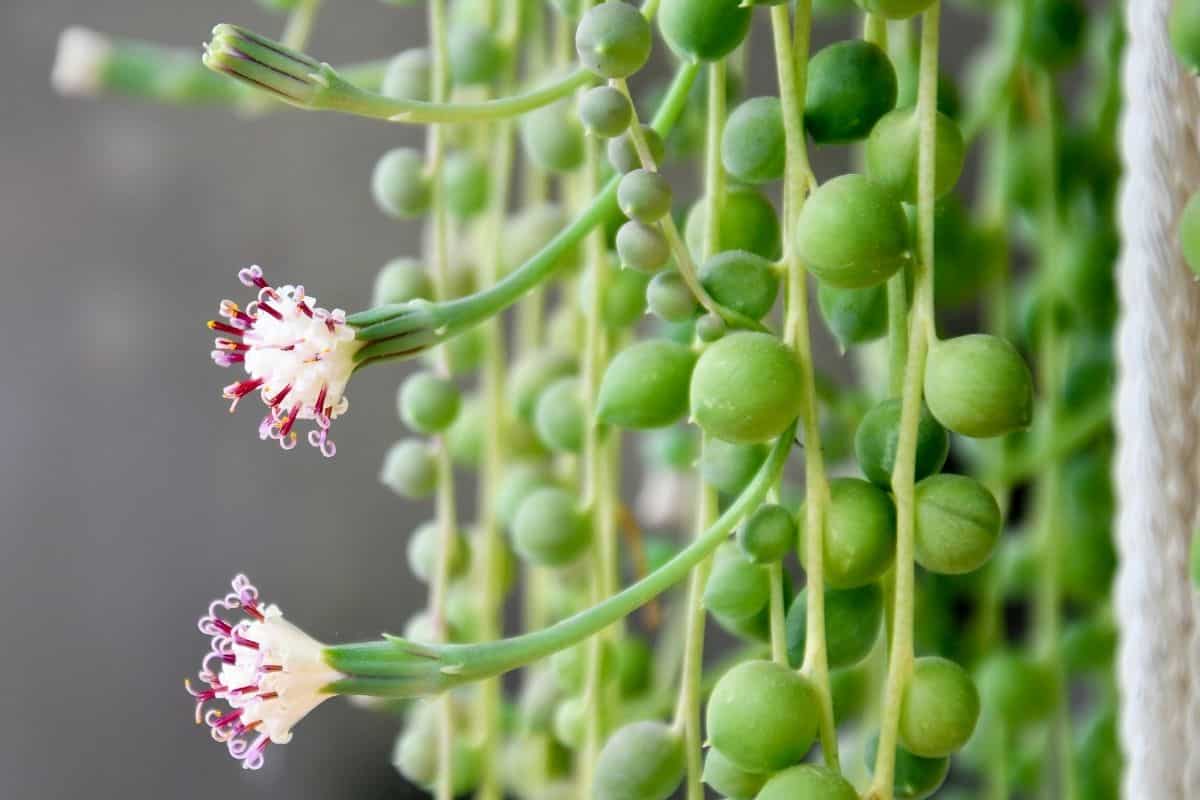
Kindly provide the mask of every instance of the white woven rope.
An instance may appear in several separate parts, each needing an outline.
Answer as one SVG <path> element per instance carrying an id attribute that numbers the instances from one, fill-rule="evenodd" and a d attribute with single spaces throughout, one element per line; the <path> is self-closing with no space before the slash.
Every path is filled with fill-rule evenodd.
<path id="1" fill-rule="evenodd" d="M 1174 59 L 1166 32 L 1171 0 L 1131 0 L 1127 5 L 1129 41 L 1122 72 L 1126 103 L 1120 130 L 1125 174 L 1118 204 L 1123 247 L 1117 270 L 1122 312 L 1117 334 L 1118 380 L 1115 411 L 1118 440 L 1115 471 L 1118 491 L 1117 544 L 1121 559 L 1115 589 L 1115 606 L 1121 630 L 1117 670 L 1122 693 L 1120 733 L 1127 764 L 1122 796 L 1131 800 L 1194 800 L 1200 796 L 1200 603 L 1187 578 L 1188 542 L 1200 518 L 1197 514 L 1200 459 L 1200 289 L 1183 263 L 1177 241 L 1177 219 L 1191 191 L 1200 187 L 1200 157 L 1196 151 L 1200 101 L 1196 83 Z"/>

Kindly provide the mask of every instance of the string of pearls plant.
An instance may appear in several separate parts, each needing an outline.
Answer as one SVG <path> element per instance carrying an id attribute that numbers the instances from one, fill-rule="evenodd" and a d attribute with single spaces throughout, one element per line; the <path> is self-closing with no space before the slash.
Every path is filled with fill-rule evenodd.
<path id="1" fill-rule="evenodd" d="M 259 436 L 292 450 L 301 435 L 325 457 L 336 454 L 331 422 L 348 412 L 348 386 L 359 369 L 419 358 L 399 388 L 398 413 L 408 434 L 384 453 L 380 482 L 412 504 L 433 498 L 433 519 L 407 535 L 408 566 L 428 587 L 428 604 L 379 641 L 321 644 L 292 624 L 241 574 L 199 622 L 211 645 L 189 690 L 213 738 L 251 770 L 316 706 L 337 694 L 385 699 L 371 706 L 401 716 L 393 763 L 404 777 L 438 797 L 629 800 L 703 799 L 707 788 L 730 800 L 893 800 L 897 798 L 1117 798 L 1120 772 L 1114 709 L 1109 387 L 1112 379 L 1120 3 L 1071 0 L 1000 0 L 946 9 L 936 0 L 800 0 L 787 4 L 730 1 L 426 0 L 427 47 L 337 68 L 306 54 L 320 0 L 258 0 L 289 16 L 280 40 L 221 23 L 201 54 L 66 30 L 52 77 L 59 91 L 228 107 L 249 113 L 320 110 L 427 128 L 426 149 L 396 148 L 378 158 L 370 189 L 384 215 L 427 220 L 425 238 L 379 271 L 369 306 L 354 313 L 323 308 L 303 286 L 272 283 L 257 265 L 239 271 L 248 302 L 221 301 L 212 359 L 238 376 L 222 392 L 231 403 L 261 399 Z M 943 32 L 968 13 L 990 22 L 991 34 L 964 69 L 941 64 Z M 1171 33 L 1182 60 L 1200 68 L 1200 14 L 1180 0 Z M 810 313 L 816 309 L 856 379 L 830 377 Z M 1200 273 L 1200 200 L 1181 220 L 1182 249 Z M 859 170 L 823 176 L 826 154 L 848 151 Z M 705 657 L 710 619 L 736 641 Z M 752 81 L 750 55 L 772 58 L 771 82 Z M 458 492 L 464 471 L 477 473 L 476 502 Z M 497 678 L 517 669 L 521 690 L 510 698 Z M 645 68 L 653 55 L 674 77 L 658 83 Z M 395 8 L 394 24 L 415 24 L 421 9 Z M 640 497 L 624 499 L 630 469 L 641 483 Z"/>

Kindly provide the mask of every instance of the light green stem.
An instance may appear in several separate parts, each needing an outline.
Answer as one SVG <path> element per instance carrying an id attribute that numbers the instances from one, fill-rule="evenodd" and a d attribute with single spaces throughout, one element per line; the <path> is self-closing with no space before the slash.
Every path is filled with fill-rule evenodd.
<path id="1" fill-rule="evenodd" d="M 807 632 L 802 670 L 813 684 L 819 701 L 821 742 L 826 764 L 836 769 L 839 763 L 836 723 L 833 714 L 826 641 L 824 599 L 824 543 L 829 494 L 819 427 L 819 400 L 816 391 L 809 324 L 807 273 L 793 242 L 795 222 L 804 201 L 811 178 L 803 130 L 803 104 L 811 10 L 810 0 L 800 0 L 797 5 L 794 40 L 804 44 L 805 50 L 796 52 L 786 6 L 772 6 L 771 21 L 787 151 L 784 193 L 784 263 L 787 279 L 787 314 L 785 322 L 785 339 L 795 352 L 801 367 L 803 397 L 801 419 L 805 448 L 806 541 L 807 609 Z"/>
<path id="2" fill-rule="evenodd" d="M 438 551 L 429 590 L 429 607 L 434 635 L 440 643 L 448 640 L 445 610 L 451 559 L 457 533 L 457 516 L 453 467 L 448 445 L 443 435 L 435 441 L 435 457 L 437 470 L 436 516 L 438 527 Z M 432 271 L 436 299 L 445 299 L 448 294 L 449 272 L 448 245 L 448 214 L 442 178 L 446 130 L 441 126 L 432 126 L 428 133 L 427 169 L 431 180 Z M 454 709 L 453 698 L 449 692 L 439 702 L 438 720 L 437 775 L 434 788 L 436 800 L 453 800 Z M 435 101 L 444 100 L 448 90 L 447 49 L 445 14 L 445 0 L 430 0 L 428 14 L 431 49 L 431 95 Z M 449 356 L 443 347 L 438 360 L 438 367 L 443 376 L 450 376 Z M 284 40 L 296 47 L 303 47 L 304 38 L 295 43 L 286 35 Z M 318 2 L 309 2 L 304 7 L 315 8 Z"/>
<path id="3" fill-rule="evenodd" d="M 747 487 L 700 536 L 658 569 L 604 601 L 544 629 L 493 642 L 424 645 L 390 637 L 383 640 L 326 647 L 325 662 L 349 677 L 328 687 L 328 692 L 389 697 L 403 697 L 445 690 L 453 686 L 489 678 L 526 665 L 574 645 L 616 623 L 683 579 L 721 544 L 748 513 L 757 508 L 780 477 L 795 434 L 794 423 L 778 437 L 767 458 Z"/>
<path id="4" fill-rule="evenodd" d="M 899 716 L 904 687 L 912 671 L 915 592 L 914 543 L 915 511 L 915 475 L 917 431 L 922 402 L 923 374 L 928 350 L 933 341 L 934 184 L 940 2 L 935 1 L 923 15 L 921 42 L 917 112 L 919 123 L 917 232 L 919 253 L 914 269 L 914 295 L 909 318 L 909 344 L 902 399 L 900 430 L 892 481 L 897 513 L 897 530 L 892 637 L 881 717 L 880 741 L 868 800 L 892 800 Z"/>
<path id="5" fill-rule="evenodd" d="M 504 590 L 502 573 L 506 547 L 497 514 L 495 499 L 503 478 L 504 462 L 505 381 L 506 369 L 504 332 L 499 316 L 488 319 L 483 332 L 484 352 L 481 379 L 484 406 L 487 410 L 482 468 L 479 481 L 480 502 L 477 524 L 482 538 L 483 580 L 480 592 L 481 637 L 485 642 L 503 636 Z M 505 119 L 494 123 L 484 140 L 490 149 L 489 162 L 492 168 L 489 202 L 486 212 L 487 251 L 480 265 L 480 285 L 487 287 L 494 286 L 499 278 L 502 258 L 501 234 L 507 214 L 508 191 L 514 156 L 514 131 L 512 121 Z M 501 681 L 485 680 L 479 688 L 478 721 L 481 729 L 480 780 L 475 792 L 475 800 L 502 800 L 501 750 Z M 502 34 L 518 25 L 519 6 L 510 3 L 497 21 Z M 496 82 L 503 93 L 514 82 L 515 64 L 510 61 Z"/>
<path id="6" fill-rule="evenodd" d="M 616 513 L 608 449 L 610 428 L 597 420 L 596 412 L 599 389 L 608 360 L 609 342 L 604 320 L 604 304 L 608 292 L 610 269 L 602 230 L 593 230 L 585 241 L 586 269 L 591 281 L 587 304 L 583 372 L 583 402 L 586 425 L 583 458 L 584 503 L 591 517 L 595 533 L 593 569 L 594 602 L 602 601 L 613 594 L 617 585 L 616 544 Z M 588 800 L 592 795 L 596 761 L 608 729 L 609 710 L 605 695 L 606 679 L 603 660 L 605 637 L 603 633 L 593 638 L 589 646 L 586 671 L 585 694 L 588 711 L 583 752 L 579 754 L 578 786 L 581 800 Z M 585 164 L 581 182 L 584 196 L 593 196 L 599 187 L 599 154 L 597 142 L 590 136 L 585 143 Z"/>

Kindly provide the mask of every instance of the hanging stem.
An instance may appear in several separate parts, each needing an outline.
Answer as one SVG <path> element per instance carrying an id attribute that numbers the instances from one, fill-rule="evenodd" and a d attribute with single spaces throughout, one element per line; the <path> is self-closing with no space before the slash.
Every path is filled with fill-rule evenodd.
<path id="1" fill-rule="evenodd" d="M 899 714 L 904 687 L 912 671 L 915 592 L 914 549 L 915 506 L 915 470 L 917 429 L 922 401 L 922 383 L 927 352 L 934 339 L 932 285 L 934 264 L 934 181 L 936 137 L 936 105 L 940 3 L 935 1 L 923 16 L 921 42 L 917 112 L 919 121 L 917 226 L 919 252 L 914 268 L 914 295 L 909 317 L 909 350 L 904 379 L 900 430 L 892 482 L 897 512 L 897 536 L 891 650 L 884 693 L 879 746 L 868 800 L 892 800 Z"/>
<path id="2" fill-rule="evenodd" d="M 443 435 L 435 439 L 435 456 L 437 475 L 436 515 L 438 527 L 438 551 L 429 590 L 429 610 L 435 639 L 440 642 L 447 641 L 448 635 L 445 610 L 451 558 L 457 535 L 457 518 L 453 469 L 448 445 Z M 447 299 L 449 278 L 448 239 L 448 216 L 442 179 L 446 132 L 442 126 L 436 125 L 429 129 L 427 141 L 427 169 L 431 183 L 432 251 L 432 272 L 435 300 Z M 454 703 L 452 694 L 448 692 L 439 698 L 438 721 L 437 774 L 434 788 L 436 800 L 453 800 Z M 430 0 L 428 14 L 431 50 L 431 96 L 436 103 L 444 101 L 448 91 L 447 42 L 445 11 L 445 0 Z M 449 353 L 442 347 L 438 357 L 438 370 L 444 376 L 450 376 Z"/>
<path id="3" fill-rule="evenodd" d="M 609 428 L 596 420 L 596 401 L 608 358 L 609 343 L 604 321 L 604 305 L 609 285 L 609 265 L 602 231 L 594 230 L 585 241 L 586 269 L 591 281 L 586 312 L 583 388 L 584 418 L 587 422 L 583 452 L 584 505 L 591 517 L 595 536 L 593 544 L 593 602 L 601 602 L 614 594 L 617 584 L 617 520 L 609 457 Z M 605 697 L 606 677 L 604 673 L 603 655 L 606 638 L 603 631 L 589 642 L 585 687 L 585 697 L 588 711 L 585 743 L 579 762 L 579 787 L 581 800 L 588 800 L 592 795 L 596 760 L 608 728 L 608 704 Z M 585 143 L 585 163 L 582 178 L 582 190 L 585 197 L 593 196 L 599 188 L 599 153 L 595 137 L 588 137 Z"/>
<path id="4" fill-rule="evenodd" d="M 836 725 L 833 714 L 829 675 L 825 625 L 823 564 L 825 528 L 829 497 L 819 426 L 819 403 L 816 391 L 809 326 L 807 273 L 794 246 L 793 230 L 797 216 L 813 180 L 808 163 L 803 127 L 803 108 L 807 69 L 811 5 L 809 0 L 800 0 L 797 5 L 794 40 L 786 6 L 772 6 L 771 20 L 787 150 L 784 193 L 784 266 L 787 279 L 787 314 L 785 322 L 785 341 L 794 349 L 801 367 L 803 396 L 801 422 L 805 445 L 806 517 L 807 632 L 802 670 L 814 685 L 819 703 L 821 745 L 827 765 L 836 769 L 839 763 Z"/>
<path id="5" fill-rule="evenodd" d="M 686 761 L 685 800 L 703 800 L 703 743 L 700 720 L 701 706 L 700 685 L 703 667 L 706 613 L 703 603 L 703 594 L 712 568 L 713 558 L 710 554 L 693 571 L 689 585 L 684 636 L 684 659 L 674 726 L 683 733 Z M 720 210 L 723 199 L 724 175 L 720 157 L 720 141 L 725 119 L 726 68 L 723 62 L 718 61 L 709 66 L 705 145 L 704 194 L 706 223 L 703 238 L 703 257 L 707 258 L 720 249 Z M 698 539 L 717 516 L 718 500 L 716 490 L 702 480 L 697 483 L 695 526 Z M 677 230 L 669 223 L 675 237 L 668 236 L 669 241 L 676 240 L 675 247 L 679 247 Z M 685 247 L 681 247 L 684 257 L 688 257 Z"/>
<path id="6" fill-rule="evenodd" d="M 486 420 L 483 461 L 479 485 L 479 521 L 484 571 L 481 592 L 481 638 L 486 641 L 500 638 L 503 634 L 504 591 L 502 574 L 505 548 L 494 501 L 504 476 L 504 422 L 507 417 L 504 395 L 506 365 L 503 328 L 499 316 L 493 316 L 484 323 L 484 352 L 481 379 Z M 493 166 L 486 220 L 487 242 L 479 276 L 482 287 L 492 287 L 499 281 L 501 257 L 500 235 L 507 212 L 507 198 L 513 159 L 513 124 L 509 119 L 495 123 L 486 140 L 491 144 L 489 163 Z M 479 686 L 479 723 L 482 729 L 480 782 L 474 796 L 479 800 L 502 800 L 499 742 L 501 737 L 501 686 L 499 680 L 490 679 Z M 506 36 L 520 24 L 518 4 L 508 4 L 498 25 Z M 506 91 L 512 86 L 515 66 L 510 62 L 498 80 L 498 92 Z"/>

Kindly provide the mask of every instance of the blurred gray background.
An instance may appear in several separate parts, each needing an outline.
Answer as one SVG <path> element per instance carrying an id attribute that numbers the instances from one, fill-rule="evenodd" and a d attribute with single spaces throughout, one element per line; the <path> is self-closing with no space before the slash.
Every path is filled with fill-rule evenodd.
<path id="1" fill-rule="evenodd" d="M 392 408 L 399 370 L 372 370 L 354 379 L 351 413 L 335 425 L 339 454 L 332 464 L 304 445 L 288 455 L 258 440 L 256 403 L 230 418 L 219 390 L 231 377 L 208 361 L 211 336 L 204 326 L 222 297 L 242 298 L 235 270 L 256 262 L 282 282 L 305 283 L 328 308 L 365 306 L 375 270 L 389 258 L 418 251 L 416 229 L 385 220 L 374 208 L 366 186 L 377 155 L 400 142 L 419 142 L 420 131 L 328 114 L 283 113 L 248 121 L 221 109 L 164 108 L 122 100 L 92 101 L 55 97 L 47 82 L 58 31 L 70 24 L 197 49 L 219 20 L 276 32 L 281 24 L 247 0 L 3 0 L 0 4 L 0 361 L 0 637 L 0 716 L 0 796 L 12 798 L 210 798 L 214 797 L 371 798 L 416 796 L 392 770 L 388 758 L 396 722 L 335 701 L 325 704 L 256 774 L 242 771 L 194 725 L 182 679 L 194 673 L 207 643 L 193 623 L 238 571 L 248 572 L 268 599 L 319 639 L 345 642 L 399 629 L 425 595 L 404 564 L 404 536 L 430 509 L 396 500 L 375 481 L 379 459 L 400 430 Z M 331 63 L 387 54 L 424 40 L 423 9 L 329 0 L 310 50 Z M 753 56 L 757 67 L 770 70 L 766 46 Z"/>

